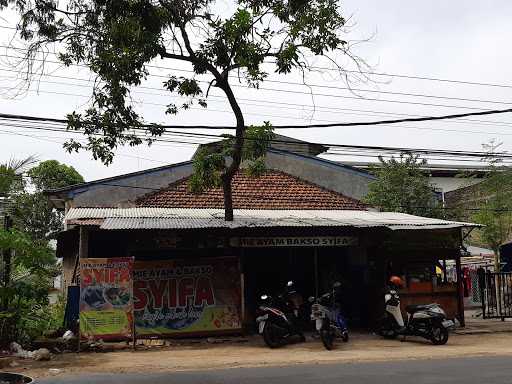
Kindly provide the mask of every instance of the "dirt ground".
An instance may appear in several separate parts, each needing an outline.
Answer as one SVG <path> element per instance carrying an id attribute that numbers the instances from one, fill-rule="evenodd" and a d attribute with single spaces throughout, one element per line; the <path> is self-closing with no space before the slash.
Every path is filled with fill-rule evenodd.
<path id="1" fill-rule="evenodd" d="M 272 350 L 264 346 L 262 340 L 256 336 L 248 338 L 246 342 L 234 341 L 215 344 L 205 342 L 191 343 L 162 347 L 141 347 L 136 351 L 129 350 L 101 353 L 70 353 L 57 355 L 49 362 L 37 362 L 25 360 L 17 360 L 18 366 L 8 369 L 12 372 L 18 372 L 36 378 L 40 377 L 95 373 L 111 373 L 155 371 L 171 371 L 263 366 L 272 365 L 285 365 L 307 363 L 331 363 L 336 362 L 351 363 L 355 362 L 459 357 L 464 356 L 473 356 L 512 355 L 512 333 L 496 333 L 481 335 L 452 335 L 446 346 L 434 346 L 421 339 L 408 339 L 405 343 L 398 340 L 384 340 L 372 335 L 356 335 L 347 343 L 338 343 L 334 351 L 326 351 L 319 340 L 309 337 L 305 343 L 298 343 Z"/>

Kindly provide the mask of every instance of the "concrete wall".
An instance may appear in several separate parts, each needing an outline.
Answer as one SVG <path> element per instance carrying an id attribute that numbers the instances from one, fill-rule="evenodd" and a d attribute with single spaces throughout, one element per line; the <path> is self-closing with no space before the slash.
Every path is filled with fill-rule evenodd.
<path id="1" fill-rule="evenodd" d="M 432 186 L 437 190 L 443 193 L 451 192 L 452 191 L 470 186 L 481 182 L 483 180 L 479 178 L 473 178 L 451 177 L 430 177 L 430 182 Z"/>
<path id="2" fill-rule="evenodd" d="M 122 177 L 109 179 L 74 190 L 68 194 L 68 203 L 66 208 L 77 207 L 122 207 L 130 206 L 135 199 L 159 189 L 164 188 L 176 181 L 191 175 L 192 171 L 192 163 L 188 162 L 179 165 L 147 171 L 146 173 L 140 172 Z"/>
<path id="3" fill-rule="evenodd" d="M 365 172 L 341 165 L 324 159 L 307 157 L 295 154 L 276 151 L 268 151 L 266 159 L 266 164 L 268 168 L 282 171 L 306 181 L 343 194 L 349 197 L 361 200 L 368 193 L 368 185 L 374 178 Z"/>

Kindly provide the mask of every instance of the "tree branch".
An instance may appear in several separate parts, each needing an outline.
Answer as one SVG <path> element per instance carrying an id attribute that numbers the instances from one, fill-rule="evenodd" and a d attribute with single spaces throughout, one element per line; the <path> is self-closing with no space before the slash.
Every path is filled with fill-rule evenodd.
<path id="1" fill-rule="evenodd" d="M 192 62 L 193 64 L 194 60 L 192 57 L 180 54 L 176 54 L 165 51 L 163 52 L 161 52 L 160 55 L 162 58 L 166 58 L 183 61 Z"/>

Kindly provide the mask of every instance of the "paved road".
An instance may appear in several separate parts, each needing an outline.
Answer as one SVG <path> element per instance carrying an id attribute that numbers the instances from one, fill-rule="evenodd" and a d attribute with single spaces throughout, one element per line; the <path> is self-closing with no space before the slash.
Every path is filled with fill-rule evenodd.
<path id="1" fill-rule="evenodd" d="M 454 384 L 508 384 L 512 382 L 512 362 L 510 357 L 477 358 L 389 362 L 350 364 L 333 364 L 299 365 L 279 367 L 243 368 L 205 371 L 174 373 L 121 374 L 117 375 L 92 375 L 70 378 L 55 378 L 38 381 L 38 383 L 53 384 L 87 384 L 91 383 L 98 384 L 278 384 L 312 384 L 316 383 L 331 384 L 439 384 L 447 383 Z"/>

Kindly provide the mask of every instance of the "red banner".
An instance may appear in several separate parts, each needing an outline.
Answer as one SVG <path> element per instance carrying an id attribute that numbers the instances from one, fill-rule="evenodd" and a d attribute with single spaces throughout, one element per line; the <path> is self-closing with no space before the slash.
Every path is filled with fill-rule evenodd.
<path id="1" fill-rule="evenodd" d="M 217 258 L 193 259 L 165 261 L 136 261 L 134 268 L 134 309 L 135 325 L 137 337 L 158 337 L 176 334 L 199 334 L 215 331 L 232 331 L 241 329 L 241 280 L 238 259 L 230 257 Z"/>

